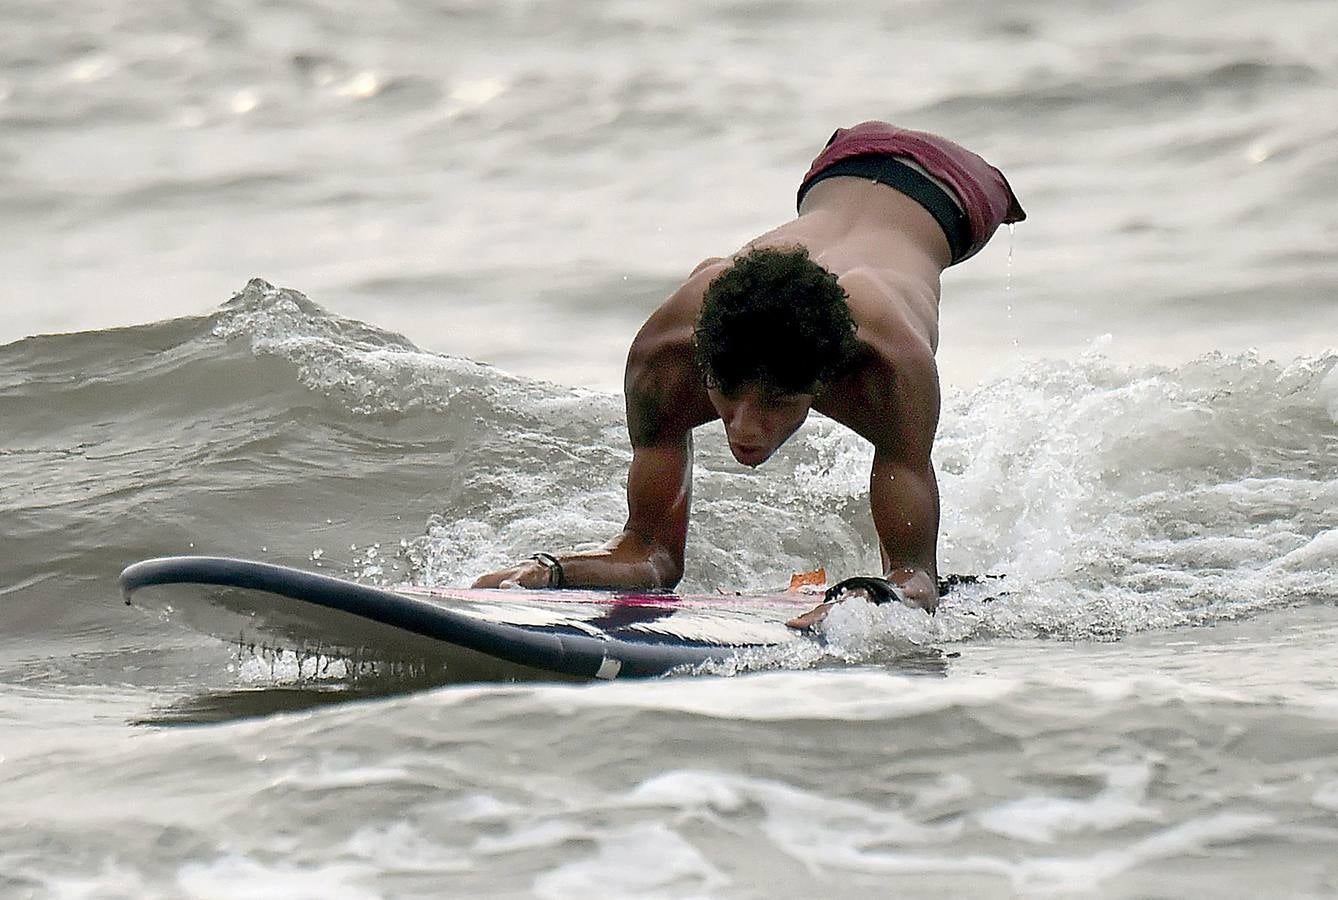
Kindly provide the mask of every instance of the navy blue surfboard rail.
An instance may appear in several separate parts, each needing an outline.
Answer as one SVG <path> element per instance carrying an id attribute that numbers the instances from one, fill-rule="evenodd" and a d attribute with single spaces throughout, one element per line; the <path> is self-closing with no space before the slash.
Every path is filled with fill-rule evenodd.
<path id="1" fill-rule="evenodd" d="M 429 600 L 290 567 L 233 558 L 200 556 L 180 556 L 149 559 L 129 565 L 120 573 L 119 582 L 125 602 L 130 605 L 132 594 L 143 587 L 169 585 L 209 585 L 259 591 L 336 610 L 523 666 L 590 679 L 653 677 L 679 667 L 726 659 L 743 647 L 653 640 L 634 641 L 566 632 L 540 627 L 488 621 L 443 607 Z"/>

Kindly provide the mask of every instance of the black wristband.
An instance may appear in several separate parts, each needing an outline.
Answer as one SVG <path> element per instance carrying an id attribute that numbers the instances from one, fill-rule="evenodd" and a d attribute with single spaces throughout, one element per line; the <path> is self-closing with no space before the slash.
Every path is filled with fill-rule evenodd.
<path id="1" fill-rule="evenodd" d="M 551 554 L 544 552 L 533 554 L 530 558 L 538 562 L 547 570 L 549 577 L 548 588 L 562 588 L 565 583 L 565 574 L 559 560 Z"/>
<path id="2" fill-rule="evenodd" d="M 844 593 L 861 589 L 866 591 L 871 601 L 876 604 L 880 604 L 893 601 L 905 602 L 905 594 L 901 587 L 884 578 L 873 576 L 854 576 L 839 582 L 827 590 L 824 595 L 824 602 L 833 602 L 839 600 Z"/>

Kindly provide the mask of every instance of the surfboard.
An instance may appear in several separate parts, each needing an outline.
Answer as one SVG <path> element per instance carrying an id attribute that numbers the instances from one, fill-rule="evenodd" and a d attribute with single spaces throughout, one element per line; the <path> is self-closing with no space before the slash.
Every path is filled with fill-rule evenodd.
<path id="1" fill-rule="evenodd" d="M 537 591 L 401 586 L 389 590 L 286 566 L 222 557 L 184 556 L 150 559 L 128 566 L 119 577 L 124 602 L 255 653 L 292 651 L 299 660 L 330 658 L 393 666 L 406 665 L 429 677 L 439 673 L 443 681 L 563 679 L 599 680 L 652 677 L 726 660 L 744 652 L 821 639 L 783 624 L 821 602 L 821 595 L 784 593 L 757 596 L 554 590 Z"/>
<path id="2" fill-rule="evenodd" d="M 126 604 L 235 645 L 241 653 L 271 657 L 291 654 L 301 680 L 309 663 L 313 675 L 332 660 L 342 661 L 345 673 L 399 669 L 420 682 L 562 679 L 582 681 L 653 677 L 738 659 L 743 653 L 778 660 L 796 646 L 824 641 L 822 634 L 792 629 L 783 624 L 822 602 L 821 588 L 811 593 L 792 590 L 753 595 L 557 590 L 511 590 L 413 586 L 377 587 L 296 568 L 255 561 L 220 557 L 179 556 L 150 559 L 126 567 L 119 578 Z M 1002 576 L 949 575 L 939 581 L 941 595 L 966 584 L 990 590 L 986 583 Z"/>

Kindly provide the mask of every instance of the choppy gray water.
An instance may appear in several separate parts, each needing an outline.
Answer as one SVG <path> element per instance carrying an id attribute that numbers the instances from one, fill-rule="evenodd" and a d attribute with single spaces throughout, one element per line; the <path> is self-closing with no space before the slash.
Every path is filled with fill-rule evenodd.
<path id="1" fill-rule="evenodd" d="M 234 5 L 10 2 L 0 15 L 0 492 L 0 895 L 40 897 L 759 896 L 1327 896 L 1338 893 L 1338 521 L 1338 49 L 1338 6 L 1327 2 L 1150 4 L 784 3 L 299 3 Z M 1031 219 L 944 280 L 942 369 L 948 389 L 938 447 L 945 570 L 1008 573 L 1005 597 L 958 596 L 933 621 L 905 610 L 837 609 L 824 657 L 755 660 L 712 676 L 581 688 L 535 685 L 437 687 L 388 679 L 320 684 L 119 605 L 113 576 L 129 560 L 179 551 L 252 556 L 374 581 L 459 582 L 521 553 L 606 539 L 625 515 L 620 356 L 642 318 L 699 258 L 728 251 L 789 215 L 799 175 L 834 127 L 873 116 L 949 134 L 1006 170 Z M 865 493 L 869 451 L 841 429 L 818 419 L 762 471 L 742 471 L 710 428 L 699 443 L 687 589 L 771 587 L 818 563 L 841 575 L 877 562 Z"/>

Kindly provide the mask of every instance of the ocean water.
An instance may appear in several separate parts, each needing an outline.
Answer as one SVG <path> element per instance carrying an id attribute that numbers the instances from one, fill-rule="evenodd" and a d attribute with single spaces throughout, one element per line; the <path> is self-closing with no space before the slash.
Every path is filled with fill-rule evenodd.
<path id="1" fill-rule="evenodd" d="M 225 5 L 20 0 L 0 6 L 0 835 L 0 897 L 865 896 L 1325 897 L 1338 892 L 1338 211 L 1338 7 L 1327 0 L 1159 3 L 774 2 L 242 2 Z M 701 258 L 725 253 L 790 216 L 798 179 L 833 129 L 871 117 L 945 133 L 1004 169 L 1031 217 L 944 279 L 940 471 L 944 571 L 1006 574 L 1003 595 L 958 594 L 932 619 L 909 610 L 838 606 L 821 655 L 744 661 L 693 677 L 590 686 L 426 683 L 403 678 L 310 679 L 120 604 L 114 575 L 140 557 L 189 552 L 256 557 L 376 583 L 459 583 L 523 554 L 602 541 L 622 526 L 627 449 L 620 392 L 622 356 L 639 323 Z M 866 493 L 868 447 L 819 417 L 761 471 L 734 464 L 717 425 L 700 433 L 686 590 L 767 589 L 820 564 L 838 578 L 878 564 Z"/>

